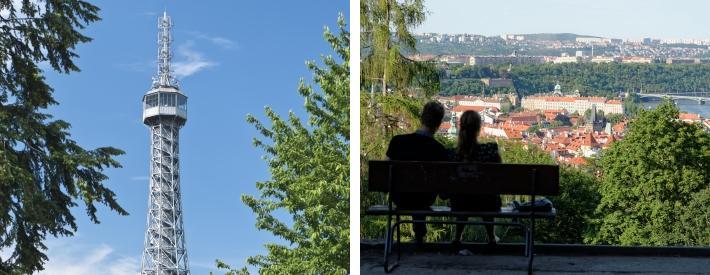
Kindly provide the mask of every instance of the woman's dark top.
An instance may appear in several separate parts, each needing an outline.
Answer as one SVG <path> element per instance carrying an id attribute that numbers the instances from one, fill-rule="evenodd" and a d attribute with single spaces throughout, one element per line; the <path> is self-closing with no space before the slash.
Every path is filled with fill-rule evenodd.
<path id="1" fill-rule="evenodd" d="M 451 195 L 450 198 L 451 207 L 453 211 L 499 211 L 501 206 L 501 201 L 500 196 L 496 195 Z M 481 144 L 477 144 L 473 155 L 464 160 L 462 156 L 456 156 L 454 160 L 457 161 L 469 161 L 482 162 L 501 163 L 502 161 L 498 151 L 498 147 L 496 143 L 483 143 Z"/>

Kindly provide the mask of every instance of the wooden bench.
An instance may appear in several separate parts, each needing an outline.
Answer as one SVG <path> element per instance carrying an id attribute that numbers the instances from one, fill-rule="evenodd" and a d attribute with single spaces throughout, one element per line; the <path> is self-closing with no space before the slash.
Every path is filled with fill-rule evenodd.
<path id="1" fill-rule="evenodd" d="M 501 195 L 529 195 L 532 202 L 539 195 L 559 195 L 559 167 L 555 165 L 501 164 L 494 163 L 454 162 L 385 161 L 369 161 L 368 192 L 394 193 L 392 192 L 474 195 L 482 194 Z M 447 224 L 460 224 L 516 226 L 522 228 L 525 235 L 525 254 L 528 258 L 528 274 L 532 273 L 535 219 L 554 219 L 557 210 L 543 212 L 531 210 L 523 212 L 504 207 L 499 211 L 488 212 L 452 211 L 447 207 L 433 207 L 429 210 L 411 210 L 397 209 L 389 198 L 387 205 L 374 205 L 365 211 L 365 215 L 380 216 L 387 216 L 387 227 L 385 244 L 384 269 L 387 274 L 398 266 L 397 262 L 390 265 L 389 261 L 394 243 L 393 233 L 397 232 L 397 243 L 400 244 L 400 225 L 404 223 Z M 494 222 L 443 220 L 432 221 L 422 220 L 401 220 L 399 216 L 410 216 L 412 215 L 447 217 L 480 217 L 513 218 L 512 222 Z M 517 219 L 527 219 L 530 223 L 522 223 Z M 398 261 L 402 253 L 398 245 Z M 394 216 L 396 220 L 393 225 L 392 221 Z"/>

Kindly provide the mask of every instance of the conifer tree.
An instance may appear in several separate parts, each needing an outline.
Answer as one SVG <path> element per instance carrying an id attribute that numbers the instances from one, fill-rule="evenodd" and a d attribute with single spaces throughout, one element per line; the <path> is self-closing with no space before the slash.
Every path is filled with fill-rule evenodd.
<path id="1" fill-rule="evenodd" d="M 362 0 L 360 12 L 361 20 L 361 51 L 362 59 L 361 66 L 362 70 L 361 81 L 363 88 L 369 87 L 372 91 L 378 84 L 382 94 L 386 94 L 390 89 L 402 91 L 413 87 L 422 89 L 416 92 L 425 97 L 438 93 L 439 86 L 438 73 L 430 62 L 416 62 L 405 55 L 416 53 L 416 39 L 410 30 L 420 25 L 426 17 L 423 0 L 407 0 L 403 1 L 389 0 Z"/>
<path id="2" fill-rule="evenodd" d="M 78 32 L 90 23 L 99 20 L 98 14 L 99 8 L 87 2 L 75 0 L 51 1 L 46 0 L 20 1 L 1 0 L 0 5 L 0 230 L 0 250 L 10 253 L 8 257 L 0 257 L 0 274 L 29 274 L 42 269 L 48 258 L 44 253 L 46 236 L 71 236 L 78 229 L 70 209 L 83 201 L 87 214 L 93 222 L 98 223 L 96 204 L 103 204 L 122 215 L 128 214 L 116 202 L 114 193 L 102 184 L 108 177 L 102 173 L 105 168 L 121 166 L 113 157 L 123 153 L 120 149 L 105 147 L 89 150 L 83 148 L 69 137 L 70 124 L 61 120 L 53 120 L 46 110 L 49 106 L 58 104 L 53 97 L 54 90 L 46 83 L 41 69 L 36 65 L 40 62 L 47 62 L 54 70 L 64 73 L 80 71 L 72 60 L 78 56 L 75 50 L 76 45 L 92 40 Z"/>

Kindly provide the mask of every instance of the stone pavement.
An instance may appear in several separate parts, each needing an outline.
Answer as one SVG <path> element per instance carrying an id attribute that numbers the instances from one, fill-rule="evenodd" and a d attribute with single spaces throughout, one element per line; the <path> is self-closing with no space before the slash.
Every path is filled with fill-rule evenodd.
<path id="1" fill-rule="evenodd" d="M 536 255 L 534 262 L 535 274 L 710 274 L 710 258 L 706 257 L 650 256 L 616 256 L 594 255 Z M 521 255 L 481 255 L 461 256 L 450 253 L 432 252 L 423 252 L 419 253 L 403 253 L 400 265 L 390 274 L 527 274 L 527 258 Z M 385 274 L 382 265 L 383 256 L 381 250 L 369 249 L 362 249 L 361 254 L 361 274 Z"/>

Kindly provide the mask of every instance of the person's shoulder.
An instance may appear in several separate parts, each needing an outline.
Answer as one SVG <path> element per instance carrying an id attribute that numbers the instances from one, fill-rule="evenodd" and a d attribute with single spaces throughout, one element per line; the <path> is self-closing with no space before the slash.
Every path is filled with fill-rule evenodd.
<path id="1" fill-rule="evenodd" d="M 402 134 L 393 136 L 391 140 L 393 141 L 397 140 L 395 141 L 409 140 L 413 138 L 415 134 L 411 133 L 407 134 Z"/>

